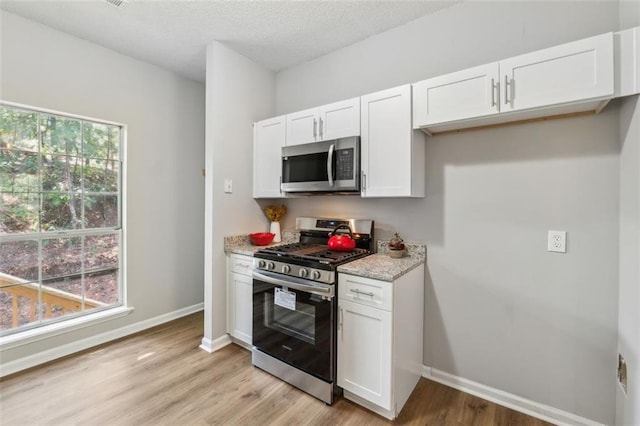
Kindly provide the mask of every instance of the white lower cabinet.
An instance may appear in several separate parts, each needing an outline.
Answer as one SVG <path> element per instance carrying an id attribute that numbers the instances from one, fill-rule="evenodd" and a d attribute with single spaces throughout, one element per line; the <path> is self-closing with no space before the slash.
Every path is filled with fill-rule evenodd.
<path id="1" fill-rule="evenodd" d="M 246 344 L 250 346 L 252 342 L 252 309 L 253 305 L 252 280 L 252 273 L 253 257 L 236 254 L 232 254 L 228 257 L 227 278 L 227 332 L 238 341 Z"/>
<path id="2" fill-rule="evenodd" d="M 369 307 L 364 305 L 347 301 L 340 301 L 340 319 L 341 329 L 339 335 L 338 382 L 339 386 L 354 393 L 386 410 L 391 410 L 391 366 L 392 344 L 392 316 L 391 312 Z"/>
<path id="3" fill-rule="evenodd" d="M 421 376 L 423 363 L 423 336 L 424 264 L 416 268 L 392 282 L 378 280 L 339 273 L 338 292 L 338 311 L 337 376 L 338 385 L 343 388 L 345 397 L 389 419 L 397 417 Z"/>

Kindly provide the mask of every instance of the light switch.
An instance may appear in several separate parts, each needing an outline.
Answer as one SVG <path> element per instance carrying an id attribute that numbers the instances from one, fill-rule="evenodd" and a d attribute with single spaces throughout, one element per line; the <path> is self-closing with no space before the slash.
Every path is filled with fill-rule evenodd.
<path id="1" fill-rule="evenodd" d="M 226 178 L 224 182 L 224 193 L 232 193 L 232 179 L 228 178 Z"/>

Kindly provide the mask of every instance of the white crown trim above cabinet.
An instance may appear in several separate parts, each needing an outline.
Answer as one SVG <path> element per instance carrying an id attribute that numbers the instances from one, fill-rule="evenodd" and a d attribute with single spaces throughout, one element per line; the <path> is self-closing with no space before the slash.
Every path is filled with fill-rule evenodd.
<path id="1" fill-rule="evenodd" d="M 284 196 L 281 191 L 282 155 L 281 150 L 285 143 L 285 128 L 286 120 L 284 115 L 254 123 L 253 158 L 253 198 L 279 198 Z"/>
<path id="2" fill-rule="evenodd" d="M 425 197 L 425 147 L 424 134 L 414 131 L 411 124 L 411 85 L 405 85 L 366 95 L 361 97 L 361 189 L 361 197 Z"/>
<path id="3" fill-rule="evenodd" d="M 614 79 L 613 32 L 600 35 L 553 47 L 418 82 L 413 85 L 414 110 L 413 117 L 413 126 L 431 133 L 438 133 L 452 130 L 590 111 L 599 112 L 614 95 Z"/>
<path id="4" fill-rule="evenodd" d="M 360 135 L 360 105 L 359 98 L 354 98 L 314 108 L 292 113 L 286 116 L 287 125 L 286 142 L 288 146 L 341 138 Z"/>

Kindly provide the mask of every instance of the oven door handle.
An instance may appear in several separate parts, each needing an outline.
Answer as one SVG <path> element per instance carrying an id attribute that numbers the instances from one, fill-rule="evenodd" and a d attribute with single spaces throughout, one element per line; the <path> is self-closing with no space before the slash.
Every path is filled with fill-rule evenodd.
<path id="1" fill-rule="evenodd" d="M 334 286 L 330 285 L 325 286 L 316 284 L 312 281 L 303 280 L 298 278 L 292 277 L 285 280 L 262 272 L 253 271 L 253 278 L 271 284 L 289 288 L 309 293 L 327 297 L 328 298 L 333 298 L 334 294 Z"/>

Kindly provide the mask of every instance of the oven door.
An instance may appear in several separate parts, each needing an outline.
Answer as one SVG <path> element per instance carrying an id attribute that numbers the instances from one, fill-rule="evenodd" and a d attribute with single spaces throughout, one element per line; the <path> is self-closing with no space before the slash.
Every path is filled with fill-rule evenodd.
<path id="1" fill-rule="evenodd" d="M 300 145 L 286 146 L 282 148 L 282 179 L 281 190 L 287 192 L 342 191 L 347 192 L 360 190 L 360 141 L 358 137 L 344 138 Z"/>
<path id="2" fill-rule="evenodd" d="M 263 271 L 253 271 L 253 346 L 263 352 L 330 383 L 335 377 L 335 334 L 336 302 L 333 286 L 293 277 L 288 277 Z"/>

